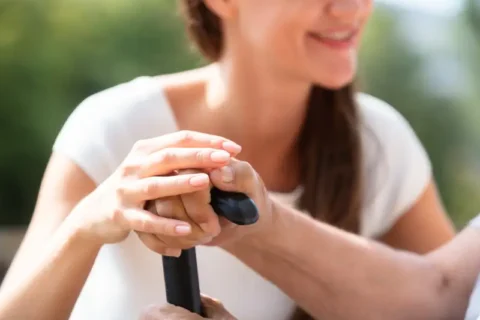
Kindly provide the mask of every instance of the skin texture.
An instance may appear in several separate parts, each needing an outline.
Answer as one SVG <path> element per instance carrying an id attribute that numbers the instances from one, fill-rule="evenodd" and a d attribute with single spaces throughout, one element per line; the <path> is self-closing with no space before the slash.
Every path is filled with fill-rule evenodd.
<path id="1" fill-rule="evenodd" d="M 140 316 L 139 320 L 200 320 L 205 318 L 203 318 L 184 309 L 170 305 L 159 306 L 152 305 L 145 308 L 145 309 Z M 221 302 L 212 298 L 206 296 L 202 296 L 202 302 L 207 318 L 214 320 L 236 320 L 224 307 Z"/>
<path id="2" fill-rule="evenodd" d="M 330 88 L 339 88 L 352 81 L 356 72 L 358 40 L 343 49 L 333 49 L 313 39 L 310 34 L 324 33 L 337 28 L 357 29 L 360 36 L 371 12 L 372 0 L 205 0 L 209 7 L 222 19 L 226 44 L 222 59 L 208 67 L 158 78 L 159 84 L 167 94 L 180 129 L 209 133 L 217 136 L 196 146 L 203 149 L 222 149 L 218 139 L 227 139 L 241 145 L 242 150 L 224 150 L 237 159 L 218 163 L 181 165 L 179 158 L 150 158 L 150 165 L 158 161 L 170 169 L 206 168 L 212 183 L 227 190 L 242 191 L 251 196 L 261 208 L 261 219 L 254 227 L 238 228 L 217 219 L 206 207 L 208 183 L 188 196 L 177 196 L 166 188 L 154 188 L 149 197 L 127 197 L 127 190 L 146 190 L 142 187 L 126 189 L 124 182 L 147 180 L 157 172 L 143 173 L 135 166 L 148 158 L 146 143 L 134 146 L 130 158 L 103 184 L 98 186 L 72 161 L 59 154 L 53 154 L 44 176 L 33 218 L 25 238 L 0 291 L 0 318 L 67 319 L 102 244 L 119 241 L 133 230 L 151 250 L 168 255 L 178 255 L 179 249 L 212 240 L 209 245 L 221 245 L 281 288 L 316 317 L 351 319 L 351 301 L 357 302 L 367 320 L 383 315 L 390 319 L 415 319 L 415 313 L 426 317 L 418 319 L 441 319 L 441 315 L 452 315 L 449 319 L 456 319 L 464 306 L 471 276 L 478 265 L 474 260 L 461 279 L 454 278 L 448 256 L 453 254 L 457 262 L 467 258 L 459 248 L 468 247 L 476 251 L 477 233 L 470 231 L 440 253 L 424 257 L 405 253 L 339 231 L 312 220 L 291 208 L 284 208 L 270 199 L 265 191 L 290 191 L 299 183 L 293 147 L 305 114 L 305 101 L 312 82 Z M 444 211 L 432 180 L 418 200 L 380 240 L 393 247 L 423 254 L 438 248 L 453 238 L 454 230 Z M 164 209 L 157 218 L 140 211 L 145 201 L 161 197 Z M 193 232 L 183 236 L 172 234 L 173 224 L 181 221 L 190 225 Z M 227 183 L 218 168 L 228 164 L 233 165 L 234 179 Z M 286 232 L 291 240 L 286 247 L 278 247 L 278 241 Z M 312 247 L 323 246 L 322 256 L 311 255 Z M 385 281 L 373 284 L 369 280 L 383 273 Z M 181 150 L 181 135 L 172 141 Z M 179 201 L 186 205 L 186 211 L 168 208 L 180 208 Z M 353 264 L 361 271 L 352 273 L 349 267 Z M 44 295 L 45 288 L 51 288 L 52 295 Z M 363 290 L 373 286 L 371 296 Z M 346 282 L 344 274 L 352 278 Z"/>

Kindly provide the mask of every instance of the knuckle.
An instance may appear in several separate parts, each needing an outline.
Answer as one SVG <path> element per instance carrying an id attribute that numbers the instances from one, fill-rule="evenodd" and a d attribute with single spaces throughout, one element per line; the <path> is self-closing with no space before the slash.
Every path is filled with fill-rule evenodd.
<path id="1" fill-rule="evenodd" d="M 145 233 L 153 233 L 155 228 L 154 228 L 153 224 L 150 221 L 143 219 L 140 222 L 140 229 Z"/>
<path id="2" fill-rule="evenodd" d="M 188 180 L 188 177 L 182 175 L 178 175 L 173 178 L 173 185 L 178 188 L 179 188 L 185 185 L 185 184 Z"/>
<path id="3" fill-rule="evenodd" d="M 170 223 L 164 222 L 166 223 L 162 223 L 159 227 L 158 230 L 161 234 L 166 235 L 174 234 L 174 226 Z"/>
<path id="4" fill-rule="evenodd" d="M 112 221 L 118 224 L 119 224 L 122 222 L 124 213 L 123 214 L 123 209 L 119 207 L 115 207 L 111 212 L 111 217 L 110 217 Z"/>
<path id="5" fill-rule="evenodd" d="M 141 166 L 137 163 L 133 162 L 126 162 L 121 166 L 119 168 L 119 173 L 121 177 L 126 177 L 131 176 L 137 173 L 140 167 Z"/>
<path id="6" fill-rule="evenodd" d="M 176 159 L 176 155 L 174 154 L 172 150 L 166 149 L 164 149 L 160 151 L 158 157 L 158 163 L 164 165 L 168 165 L 174 163 Z"/>
<path id="7" fill-rule="evenodd" d="M 178 142 L 181 143 L 188 143 L 192 141 L 194 136 L 194 135 L 193 131 L 187 130 L 183 130 L 178 132 Z"/>
<path id="8" fill-rule="evenodd" d="M 136 141 L 133 146 L 132 150 L 135 152 L 143 152 L 147 151 L 148 147 L 148 140 L 142 139 L 137 141 Z"/>
<path id="9" fill-rule="evenodd" d="M 210 153 L 211 152 L 202 151 L 200 150 L 195 152 L 195 159 L 197 163 L 202 163 L 206 162 L 209 157 Z"/>
<path id="10" fill-rule="evenodd" d="M 121 183 L 116 187 L 115 192 L 116 196 L 120 199 L 122 199 L 126 196 L 127 192 L 127 185 L 126 187 L 125 183 Z"/>
<path id="11" fill-rule="evenodd" d="M 143 188 L 143 194 L 148 197 L 150 198 L 154 198 L 158 192 L 159 188 L 160 190 L 160 184 L 155 181 L 149 181 Z"/>

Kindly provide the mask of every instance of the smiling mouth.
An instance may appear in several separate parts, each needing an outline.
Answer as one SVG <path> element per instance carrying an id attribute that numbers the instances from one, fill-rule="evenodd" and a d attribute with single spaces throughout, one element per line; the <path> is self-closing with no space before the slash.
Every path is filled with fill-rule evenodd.
<path id="1" fill-rule="evenodd" d="M 358 30 L 349 30 L 342 31 L 322 32 L 309 32 L 308 36 L 316 42 L 334 49 L 347 49 L 352 47 L 356 45 L 357 40 Z"/>
<path id="2" fill-rule="evenodd" d="M 328 32 L 322 33 L 314 32 L 310 32 L 309 35 L 321 41 L 348 41 L 353 39 L 357 33 L 357 31 L 355 30 L 351 30 L 349 31 L 344 31 Z"/>

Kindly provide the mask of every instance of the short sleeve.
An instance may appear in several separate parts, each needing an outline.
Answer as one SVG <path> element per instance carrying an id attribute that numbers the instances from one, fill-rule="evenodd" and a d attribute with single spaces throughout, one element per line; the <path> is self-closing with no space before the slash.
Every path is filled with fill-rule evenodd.
<path id="1" fill-rule="evenodd" d="M 469 222 L 469 226 L 472 227 L 480 229 L 480 213 Z"/>
<path id="2" fill-rule="evenodd" d="M 364 94 L 359 97 L 359 104 L 363 115 L 365 131 L 364 137 L 365 169 L 366 204 L 362 219 L 364 234 L 374 237 L 384 234 L 395 224 L 398 219 L 412 207 L 424 192 L 432 177 L 431 163 L 427 153 L 416 134 L 406 119 L 390 105 L 374 97 Z"/>
<path id="3" fill-rule="evenodd" d="M 110 173 L 110 164 L 112 160 L 109 148 L 108 138 L 114 127 L 105 114 L 106 109 L 99 105 L 96 97 L 94 96 L 88 98 L 76 107 L 70 115 L 57 136 L 53 146 L 53 152 L 66 156 L 82 169 L 97 185 L 104 181 Z"/>
<path id="4" fill-rule="evenodd" d="M 56 138 L 53 147 L 53 152 L 65 155 L 75 163 L 98 185 L 108 178 L 121 163 L 128 154 L 136 141 L 150 138 L 177 130 L 173 114 L 159 82 L 149 77 L 141 77 L 100 92 L 89 97 L 76 107 L 64 124 Z"/>

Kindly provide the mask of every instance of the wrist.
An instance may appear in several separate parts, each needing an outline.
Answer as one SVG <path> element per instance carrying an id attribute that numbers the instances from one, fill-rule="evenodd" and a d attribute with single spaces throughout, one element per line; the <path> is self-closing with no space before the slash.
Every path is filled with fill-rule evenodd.
<path id="1" fill-rule="evenodd" d="M 62 232 L 68 240 L 72 243 L 77 243 L 81 244 L 86 248 L 90 248 L 94 250 L 100 249 L 104 244 L 102 240 L 95 236 L 95 234 L 91 232 L 91 230 L 82 224 L 83 219 L 74 210 L 64 221 L 61 226 Z"/>
<path id="2" fill-rule="evenodd" d="M 264 248 L 270 244 L 268 243 L 273 243 L 277 241 L 277 229 L 280 222 L 280 218 L 279 214 L 281 214 L 278 209 L 278 205 L 275 200 L 269 198 L 268 210 L 260 214 L 260 219 L 254 226 L 253 224 L 251 231 L 235 241 L 230 242 L 223 247 L 228 251 L 231 251 L 242 248 Z"/>

